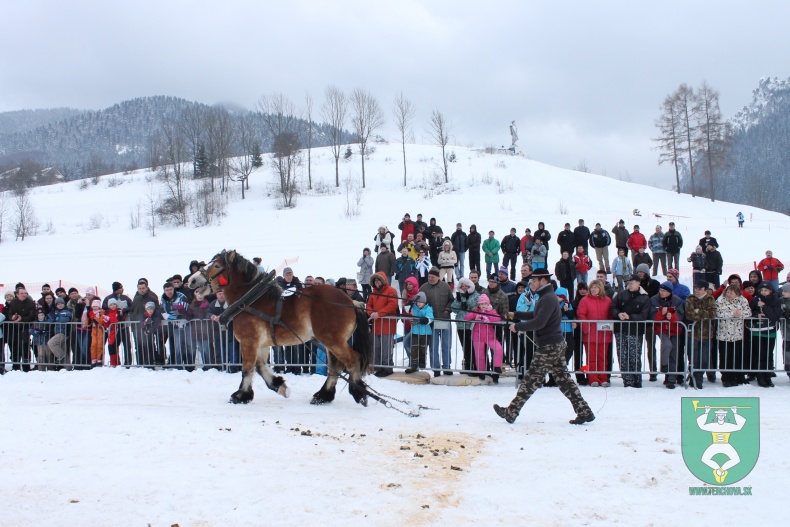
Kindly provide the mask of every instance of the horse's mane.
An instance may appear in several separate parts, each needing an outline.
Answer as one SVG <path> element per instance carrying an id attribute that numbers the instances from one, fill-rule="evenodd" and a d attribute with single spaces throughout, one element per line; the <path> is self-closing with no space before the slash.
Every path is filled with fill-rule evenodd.
<path id="1" fill-rule="evenodd" d="M 229 252 L 225 253 L 224 258 L 228 265 L 234 270 L 242 274 L 244 282 L 251 283 L 258 279 L 261 273 L 256 264 L 245 259 L 240 253 L 234 251 L 234 256 L 233 261 L 229 261 L 228 256 Z M 279 299 L 282 295 L 282 288 L 277 284 L 276 279 L 273 278 L 269 287 L 265 291 L 262 297 L 275 301 Z M 215 258 L 222 255 L 218 254 Z"/>

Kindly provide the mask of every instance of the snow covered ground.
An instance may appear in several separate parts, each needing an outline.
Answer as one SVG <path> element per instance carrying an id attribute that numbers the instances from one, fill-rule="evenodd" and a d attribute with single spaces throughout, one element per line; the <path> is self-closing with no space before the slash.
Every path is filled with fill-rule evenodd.
<path id="1" fill-rule="evenodd" d="M 725 395 L 721 384 L 706 384 L 703 393 L 664 389 L 659 381 L 639 391 L 585 387 L 581 389 L 598 418 L 589 426 L 571 427 L 572 408 L 556 388 L 540 389 L 513 426 L 495 416 L 490 405 L 508 403 L 516 391 L 513 382 L 477 387 L 414 386 L 371 377 L 370 385 L 386 394 L 432 408 L 412 419 L 374 402 L 363 409 L 344 391 L 325 408 L 308 405 L 324 377 L 285 375 L 293 394 L 286 400 L 267 390 L 258 378 L 256 399 L 246 407 L 225 404 L 241 377 L 217 372 L 105 370 L 11 373 L 0 378 L 1 525 L 296 525 L 466 525 L 473 524 L 588 525 L 743 524 L 761 516 L 779 522 L 784 479 L 790 466 L 784 447 L 790 427 L 784 411 L 790 401 L 790 382 L 781 375 L 772 391 L 750 386 L 726 390 L 726 396 L 761 397 L 761 453 L 756 468 L 737 485 L 753 487 L 752 497 L 694 497 L 687 488 L 702 485 L 687 469 L 681 456 L 680 398 Z M 448 234 L 458 222 L 503 236 L 512 225 L 519 233 L 543 220 L 555 238 L 563 223 L 583 218 L 591 228 L 597 220 L 609 230 L 620 217 L 649 231 L 675 220 L 690 252 L 707 227 L 720 242 L 726 272 L 745 272 L 769 249 L 786 264 L 788 217 L 755 208 L 700 199 L 593 175 L 554 168 L 519 156 L 493 155 L 455 146 L 449 185 L 435 185 L 439 149 L 417 145 L 407 146 L 409 185 L 404 189 L 400 145 L 380 145 L 366 164 L 367 180 L 358 216 L 346 217 L 347 193 L 300 195 L 297 209 L 277 210 L 264 192 L 274 177 L 264 169 L 253 175 L 248 200 L 232 200 L 220 227 L 163 229 L 152 239 L 143 228 L 130 231 L 128 216 L 145 190 L 145 172 L 124 176 L 128 182 L 108 189 L 105 181 L 81 191 L 75 182 L 32 190 L 31 198 L 42 226 L 52 223 L 55 232 L 0 245 L 0 280 L 8 290 L 19 280 L 33 287 L 43 282 L 97 285 L 105 291 L 118 279 L 131 291 L 138 277 L 148 276 L 155 292 L 169 275 L 186 272 L 190 259 L 207 260 L 222 248 L 234 248 L 247 257 L 259 256 L 272 269 L 288 258 L 297 275 L 354 276 L 357 260 L 381 223 L 394 232 L 404 212 L 435 218 Z M 335 166 L 327 149 L 313 152 L 314 179 L 333 190 Z M 341 178 L 359 178 L 359 158 L 341 163 Z M 747 217 L 746 228 L 738 230 L 734 215 L 741 210 Z M 681 268 L 682 281 L 690 284 L 690 268 Z M 555 262 L 559 251 L 552 239 L 550 262 Z"/>
<path id="2" fill-rule="evenodd" d="M 538 390 L 513 426 L 496 417 L 490 405 L 508 403 L 514 394 L 513 383 L 476 387 L 415 386 L 371 377 L 372 386 L 383 393 L 433 408 L 412 419 L 374 402 L 364 409 L 343 390 L 332 404 L 317 408 L 308 403 L 324 377 L 285 375 L 293 394 L 286 400 L 258 385 L 256 399 L 247 406 L 226 404 L 241 377 L 217 372 L 104 371 L 8 374 L 0 380 L 2 476 L 0 490 L 4 526 L 55 525 L 253 526 L 260 525 L 544 525 L 548 526 L 697 524 L 702 525 L 744 525 L 758 516 L 779 520 L 789 462 L 786 453 L 790 384 L 782 377 L 772 391 L 750 386 L 727 390 L 709 383 L 700 396 L 761 396 L 761 453 L 755 469 L 737 485 L 752 486 L 754 496 L 689 496 L 688 487 L 702 485 L 684 465 L 681 450 L 680 401 L 692 391 L 666 390 L 658 381 L 639 391 L 611 388 L 580 388 L 598 417 L 590 426 L 572 426 L 567 421 L 575 415 L 569 403 L 555 387 Z"/>

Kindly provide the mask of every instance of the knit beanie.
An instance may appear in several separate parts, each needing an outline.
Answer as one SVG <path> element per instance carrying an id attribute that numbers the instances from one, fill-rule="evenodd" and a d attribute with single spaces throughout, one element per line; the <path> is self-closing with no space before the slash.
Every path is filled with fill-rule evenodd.
<path id="1" fill-rule="evenodd" d="M 480 295 L 478 299 L 478 304 L 484 304 L 482 303 L 490 304 L 490 301 L 488 296 L 484 293 Z"/>
<path id="2" fill-rule="evenodd" d="M 666 282 L 661 283 L 660 288 L 669 292 L 672 293 L 674 289 L 674 287 L 672 283 L 668 281 L 664 281 Z"/>

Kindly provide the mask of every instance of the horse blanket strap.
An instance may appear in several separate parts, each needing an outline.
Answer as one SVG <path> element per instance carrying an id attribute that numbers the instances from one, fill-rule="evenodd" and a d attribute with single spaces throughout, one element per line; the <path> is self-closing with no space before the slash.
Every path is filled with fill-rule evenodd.
<path id="1" fill-rule="evenodd" d="M 273 270 L 268 273 L 260 275 L 249 290 L 238 300 L 229 306 L 219 317 L 219 322 L 222 326 L 226 326 L 230 322 L 243 310 L 248 306 L 252 304 L 260 298 L 274 283 L 274 278 L 277 273 Z"/>
<path id="2" fill-rule="evenodd" d="M 271 327 L 271 338 L 273 346 L 278 346 L 275 334 L 276 326 L 282 326 L 289 330 L 294 336 L 301 341 L 301 339 L 298 335 L 288 324 L 281 320 L 282 308 L 285 298 L 286 297 L 279 297 L 276 305 L 275 316 L 273 317 L 268 315 L 258 310 L 248 306 L 244 306 L 242 310 L 249 313 L 270 323 Z"/>

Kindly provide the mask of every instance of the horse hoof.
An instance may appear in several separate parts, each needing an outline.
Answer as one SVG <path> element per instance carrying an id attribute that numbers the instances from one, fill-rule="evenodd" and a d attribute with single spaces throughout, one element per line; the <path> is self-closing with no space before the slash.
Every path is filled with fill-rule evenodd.
<path id="1" fill-rule="evenodd" d="M 325 404 L 329 402 L 324 399 L 314 395 L 310 402 L 310 404 L 315 405 L 320 405 Z"/>
<path id="2" fill-rule="evenodd" d="M 253 400 L 254 394 L 252 391 L 248 392 L 237 391 L 232 394 L 230 398 L 229 402 L 235 404 L 247 404 Z"/>
<path id="3" fill-rule="evenodd" d="M 277 393 L 285 398 L 289 398 L 290 394 L 290 388 L 286 385 L 284 384 L 277 389 Z"/>
<path id="4" fill-rule="evenodd" d="M 369 406 L 368 405 L 368 398 L 367 396 L 363 396 L 360 400 L 356 401 L 360 404 L 365 407 Z"/>

